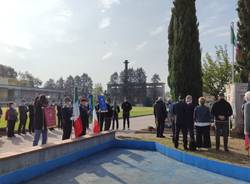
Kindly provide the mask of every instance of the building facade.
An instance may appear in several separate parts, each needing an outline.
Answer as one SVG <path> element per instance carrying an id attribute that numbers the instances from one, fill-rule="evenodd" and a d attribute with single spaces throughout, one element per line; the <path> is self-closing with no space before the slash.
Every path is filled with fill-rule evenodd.
<path id="1" fill-rule="evenodd" d="M 121 103 L 125 97 L 134 104 L 140 104 L 144 105 L 146 104 L 150 105 L 151 104 L 159 97 L 165 98 L 165 83 L 147 83 L 143 84 L 132 83 L 128 84 L 107 84 L 107 92 L 110 97 L 114 100 L 114 99 L 119 103 Z M 126 91 L 126 94 L 124 94 L 124 91 Z M 126 88 L 126 90 L 123 89 Z"/>
<path id="2" fill-rule="evenodd" d="M 59 101 L 64 97 L 64 90 L 57 90 L 41 88 L 31 87 L 28 81 L 20 81 L 16 79 L 2 78 L 0 78 L 0 103 L 5 104 L 3 103 L 7 103 L 11 101 L 19 102 L 23 99 L 27 101 L 33 101 L 35 97 L 41 94 L 43 94 L 47 96 L 52 100 Z"/>

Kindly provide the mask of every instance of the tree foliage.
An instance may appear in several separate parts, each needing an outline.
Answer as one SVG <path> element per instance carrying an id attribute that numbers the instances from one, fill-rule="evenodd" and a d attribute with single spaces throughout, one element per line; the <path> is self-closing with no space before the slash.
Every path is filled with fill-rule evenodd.
<path id="1" fill-rule="evenodd" d="M 154 74 L 151 79 L 151 82 L 154 83 L 159 83 L 161 80 L 159 74 Z"/>
<path id="2" fill-rule="evenodd" d="M 94 100 L 97 101 L 98 96 L 103 95 L 104 91 L 103 90 L 102 84 L 100 83 L 98 83 L 94 85 L 93 92 Z"/>
<path id="3" fill-rule="evenodd" d="M 119 82 L 119 74 L 116 72 L 115 72 L 110 76 L 110 80 L 109 84 L 118 84 Z"/>
<path id="4" fill-rule="evenodd" d="M 248 0 L 238 0 L 238 7 L 237 9 L 239 17 L 238 28 L 238 34 L 237 36 L 239 51 L 240 52 L 237 58 L 237 63 L 239 68 L 240 74 L 241 82 L 248 82 L 248 76 L 250 72 L 250 1 Z"/>
<path id="5" fill-rule="evenodd" d="M 220 47 L 216 47 L 216 55 L 215 59 L 211 58 L 213 57 L 207 53 L 204 59 L 203 66 L 203 88 L 204 92 L 215 97 L 220 93 L 225 93 L 226 89 L 225 85 L 229 83 L 231 78 L 232 72 L 231 68 L 232 66 L 230 63 L 228 54 L 227 49 L 226 47 L 218 46 Z"/>
<path id="6" fill-rule="evenodd" d="M 46 83 L 45 81 L 44 88 L 51 89 L 56 89 L 57 87 L 55 82 L 53 78 L 52 80 L 51 77 Z"/>
<path id="7" fill-rule="evenodd" d="M 17 73 L 14 68 L 0 64 L 0 77 L 7 78 L 17 78 Z"/>
<path id="8" fill-rule="evenodd" d="M 202 95 L 202 87 L 201 54 L 199 39 L 199 35 L 195 4 L 195 0 L 174 0 L 174 6 L 172 9 L 172 14 L 169 26 L 168 38 L 169 40 L 169 55 L 168 64 L 169 72 L 168 83 L 171 90 L 171 95 L 175 101 L 179 96 L 185 96 L 189 94 L 193 96 L 195 100 Z"/>
<path id="9" fill-rule="evenodd" d="M 20 80 L 24 80 L 29 81 L 30 86 L 33 87 L 40 87 L 42 85 L 42 81 L 38 78 L 34 77 L 32 74 L 27 71 L 26 72 L 22 73 L 24 72 L 19 72 L 18 75 L 18 79 Z"/>
<path id="10" fill-rule="evenodd" d="M 92 93 L 93 89 L 93 83 L 91 78 L 85 73 L 84 72 L 81 76 L 77 75 L 75 77 L 71 76 L 71 75 L 64 80 L 62 77 L 57 80 L 56 82 L 52 79 L 50 79 L 46 82 L 44 86 L 45 88 L 56 89 L 65 90 L 65 95 L 70 97 L 72 98 L 74 94 L 74 88 L 77 87 L 78 91 L 78 95 L 81 96 L 87 97 Z"/>

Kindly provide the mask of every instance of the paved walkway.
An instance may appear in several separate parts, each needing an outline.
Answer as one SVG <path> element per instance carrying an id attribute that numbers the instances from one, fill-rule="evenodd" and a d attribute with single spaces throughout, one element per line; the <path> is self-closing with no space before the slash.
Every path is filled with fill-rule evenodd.
<path id="1" fill-rule="evenodd" d="M 25 135 L 17 135 L 17 133 L 15 138 L 7 138 L 6 136 L 0 137 L 0 153 L 15 151 L 19 151 L 17 150 L 21 149 L 23 150 L 26 147 L 30 147 L 32 146 L 33 136 L 28 133 Z M 148 127 L 149 126 L 155 126 L 153 116 L 145 116 L 143 117 L 131 118 L 131 123 L 130 131 L 123 131 L 126 132 L 130 132 L 132 133 L 134 131 L 144 129 Z M 49 131 L 48 134 L 48 143 L 52 143 L 56 140 L 61 140 L 62 136 L 62 130 L 58 129 L 53 130 L 55 131 Z M 122 120 L 119 120 L 119 128 L 121 129 L 123 128 L 123 124 Z M 72 132 L 72 136 L 74 136 L 73 134 Z"/>

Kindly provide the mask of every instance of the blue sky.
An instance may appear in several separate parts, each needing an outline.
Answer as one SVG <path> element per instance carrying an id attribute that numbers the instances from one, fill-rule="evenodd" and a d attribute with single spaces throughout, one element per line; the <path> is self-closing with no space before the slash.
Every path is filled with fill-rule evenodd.
<path id="1" fill-rule="evenodd" d="M 62 76 L 64 78 L 69 75 L 80 75 L 84 72 L 89 74 L 95 83 L 102 83 L 104 86 L 109 80 L 110 74 L 123 69 L 123 62 L 126 58 L 131 62 L 130 67 L 143 67 L 146 71 L 149 80 L 154 73 L 159 73 L 163 82 L 166 82 L 168 72 L 167 69 L 168 50 L 167 30 L 171 14 L 172 0 L 34 0 L 0 0 L 0 63 L 14 67 L 18 71 L 29 71 L 34 75 L 45 81 L 51 78 L 57 79 Z M 230 54 L 231 49 L 230 42 L 230 32 L 229 28 L 231 21 L 237 21 L 236 0 L 196 0 L 197 4 L 197 15 L 200 26 L 200 39 L 203 55 L 207 52 L 214 54 L 215 49 L 215 45 L 223 45 L 227 44 Z"/>

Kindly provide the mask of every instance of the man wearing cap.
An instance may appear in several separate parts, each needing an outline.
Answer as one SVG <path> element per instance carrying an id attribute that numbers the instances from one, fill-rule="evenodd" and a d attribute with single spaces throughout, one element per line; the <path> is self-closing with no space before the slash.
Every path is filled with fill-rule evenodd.
<path id="1" fill-rule="evenodd" d="M 211 112 L 214 117 L 215 121 L 216 135 L 216 150 L 219 151 L 220 145 L 220 137 L 221 133 L 223 135 L 224 145 L 224 151 L 228 152 L 228 145 L 229 127 L 229 118 L 233 113 L 231 105 L 224 99 L 224 95 L 222 92 L 218 97 L 218 101 L 216 101 L 212 107 Z"/>
<path id="2" fill-rule="evenodd" d="M 174 142 L 175 148 L 178 148 L 179 140 L 179 135 L 180 131 L 182 131 L 183 137 L 183 141 L 184 149 L 187 150 L 187 133 L 186 116 L 186 112 L 187 106 L 185 102 L 183 97 L 179 97 L 179 101 L 173 106 L 173 113 L 175 116 L 175 127 L 176 125 L 175 132 L 175 137 Z"/>

